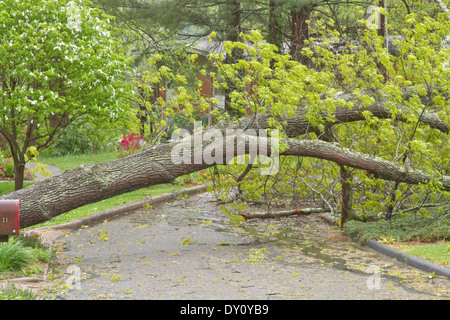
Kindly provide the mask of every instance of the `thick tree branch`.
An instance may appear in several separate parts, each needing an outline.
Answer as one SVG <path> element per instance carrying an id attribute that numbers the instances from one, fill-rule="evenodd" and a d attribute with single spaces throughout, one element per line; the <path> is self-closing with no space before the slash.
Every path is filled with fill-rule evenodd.
<path id="1" fill-rule="evenodd" d="M 325 126 L 349 122 L 362 121 L 366 119 L 362 112 L 369 111 L 375 117 L 382 119 L 388 119 L 392 117 L 391 111 L 386 107 L 382 101 L 378 101 L 372 105 L 365 107 L 355 107 L 351 109 L 344 107 L 337 107 L 333 115 L 334 120 L 330 122 L 329 118 L 322 114 L 322 119 Z M 285 117 L 278 119 L 282 123 L 287 123 L 284 129 L 288 137 L 296 137 L 309 132 L 314 132 L 318 129 L 313 127 L 306 118 L 307 113 L 304 108 L 299 107 L 294 117 Z M 265 114 L 258 114 L 254 120 L 254 116 L 244 118 L 240 124 L 234 124 L 229 121 L 223 121 L 216 126 L 223 129 L 228 128 L 237 128 L 260 129 L 269 127 L 268 122 L 269 116 Z M 419 120 L 420 122 L 440 131 L 447 134 L 450 132 L 448 124 L 435 112 L 429 111 L 424 111 Z M 397 121 L 406 122 L 405 113 L 406 115 L 405 107 L 397 106 L 401 112 L 395 116 Z M 352 95 L 348 95 L 343 97 L 346 102 L 357 98 Z"/>
<path id="2" fill-rule="evenodd" d="M 304 215 L 311 214 L 327 212 L 331 212 L 329 208 L 316 208 L 312 207 L 310 208 L 298 208 L 291 210 L 287 210 L 271 212 L 248 212 L 241 214 L 245 219 L 249 219 L 260 218 L 264 219 L 267 218 L 277 218 L 295 215 L 306 214 Z"/>
<path id="3" fill-rule="evenodd" d="M 99 164 L 83 166 L 60 175 L 3 196 L 0 200 L 11 199 L 19 199 L 21 211 L 21 228 L 28 227 L 48 220 L 58 215 L 84 205 L 102 200 L 110 197 L 153 185 L 173 182 L 176 177 L 201 170 L 216 165 L 204 159 L 200 161 L 195 155 L 194 140 L 199 138 L 200 133 L 187 139 L 169 144 L 162 144 L 132 156 Z M 433 177 L 427 173 L 417 170 L 412 170 L 398 164 L 376 157 L 370 156 L 341 147 L 336 144 L 317 140 L 304 140 L 286 139 L 285 143 L 290 147 L 280 155 L 289 155 L 320 158 L 358 169 L 366 170 L 379 178 L 413 184 L 427 184 Z M 251 153 L 251 148 L 259 139 L 254 136 L 232 135 L 226 137 L 226 142 L 214 141 L 210 143 L 204 143 L 220 163 L 226 163 L 235 156 Z M 182 147 L 189 148 L 191 152 L 191 157 L 188 163 L 174 163 L 172 149 Z M 435 180 L 442 183 L 444 190 L 450 190 L 450 177 L 444 176 Z M 260 146 L 268 146 L 268 155 L 272 154 L 270 141 L 259 137 Z M 245 148 L 229 143 L 238 139 L 248 139 Z"/>

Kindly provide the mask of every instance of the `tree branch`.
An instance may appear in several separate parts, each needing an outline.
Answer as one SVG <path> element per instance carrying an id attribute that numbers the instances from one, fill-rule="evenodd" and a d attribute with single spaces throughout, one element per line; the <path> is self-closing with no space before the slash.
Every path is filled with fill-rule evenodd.
<path id="1" fill-rule="evenodd" d="M 161 144 L 137 154 L 127 157 L 103 163 L 90 165 L 83 165 L 71 171 L 67 171 L 60 175 L 3 196 L 0 200 L 13 199 L 20 199 L 21 219 L 21 228 L 28 227 L 45 221 L 75 208 L 121 194 L 153 185 L 173 182 L 177 177 L 213 166 L 218 163 L 205 162 L 205 158 L 200 161 L 195 157 L 194 140 L 200 138 L 201 132 L 184 140 L 166 144 Z M 410 169 L 393 162 L 340 147 L 336 144 L 317 140 L 302 140 L 288 139 L 284 141 L 290 147 L 279 155 L 289 155 L 319 158 L 367 171 L 382 179 L 405 182 L 412 184 L 425 184 L 434 178 L 425 172 Z M 260 137 L 241 135 L 226 136 L 226 142 L 215 141 L 205 145 L 224 163 L 228 163 L 233 157 L 250 153 L 250 146 L 258 142 L 263 146 L 267 146 L 268 155 L 273 154 L 271 140 Z M 173 148 L 188 147 L 191 151 L 190 163 L 174 163 L 172 156 Z M 450 176 L 445 176 L 435 180 L 441 183 L 445 190 L 450 191 Z M 247 140 L 244 148 L 230 143 L 238 138 Z"/>

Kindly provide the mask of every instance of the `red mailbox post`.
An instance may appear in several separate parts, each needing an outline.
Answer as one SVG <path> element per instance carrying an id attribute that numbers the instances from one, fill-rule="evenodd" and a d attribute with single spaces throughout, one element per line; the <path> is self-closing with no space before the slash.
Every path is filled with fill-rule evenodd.
<path id="1" fill-rule="evenodd" d="M 19 234 L 19 230 L 20 226 L 19 222 L 20 210 L 19 200 L 0 200 L 0 242 L 4 242 L 8 241 L 8 235 L 15 235 Z"/>

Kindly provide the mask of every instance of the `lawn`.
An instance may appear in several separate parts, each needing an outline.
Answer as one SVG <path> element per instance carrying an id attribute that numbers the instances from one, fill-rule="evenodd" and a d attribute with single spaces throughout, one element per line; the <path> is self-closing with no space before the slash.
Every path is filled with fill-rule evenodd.
<path id="1" fill-rule="evenodd" d="M 450 217 L 435 213 L 431 213 L 426 216 L 418 215 L 397 216 L 393 217 L 391 221 L 364 222 L 356 221 L 350 221 L 346 223 L 345 229 L 348 234 L 356 235 L 363 244 L 371 239 L 376 240 L 409 254 L 448 268 L 450 268 L 450 244 L 448 240 L 450 237 Z"/>
<path id="2" fill-rule="evenodd" d="M 429 244 L 412 244 L 404 245 L 400 243 L 394 246 L 395 248 L 410 255 L 426 260 L 435 264 L 450 268 L 450 242 L 439 242 L 441 243 Z"/>
<path id="3" fill-rule="evenodd" d="M 81 165 L 86 164 L 91 164 L 105 162 L 117 159 L 117 155 L 113 152 L 105 152 L 103 153 L 90 154 L 74 155 L 68 155 L 56 157 L 47 157 L 39 156 L 38 161 L 46 164 L 55 166 L 59 168 L 64 172 L 66 170 L 72 170 Z"/>

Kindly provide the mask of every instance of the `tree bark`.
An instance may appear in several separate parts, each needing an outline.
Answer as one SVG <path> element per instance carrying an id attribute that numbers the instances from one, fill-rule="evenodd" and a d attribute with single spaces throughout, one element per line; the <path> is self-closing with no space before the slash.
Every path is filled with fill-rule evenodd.
<path id="1" fill-rule="evenodd" d="M 342 187 L 341 211 L 341 223 L 344 224 L 348 219 L 352 217 L 352 204 L 353 200 L 352 187 L 352 176 L 349 170 L 346 166 L 340 165 L 340 176 Z"/>
<path id="2" fill-rule="evenodd" d="M 301 51 L 305 46 L 304 41 L 309 39 L 309 29 L 308 22 L 310 18 L 311 13 L 316 5 L 314 4 L 309 4 L 304 6 L 299 10 L 295 9 L 291 11 L 291 33 L 290 54 L 294 60 L 298 61 L 304 64 L 308 61 L 302 54 Z"/>
<path id="3" fill-rule="evenodd" d="M 364 107 L 355 106 L 351 109 L 344 107 L 337 107 L 332 116 L 333 120 L 329 120 L 330 117 L 322 116 L 323 125 L 330 127 L 335 124 L 352 122 L 365 120 L 364 111 L 369 111 L 375 117 L 382 119 L 388 119 L 393 116 L 389 108 L 385 107 L 385 103 L 381 98 L 372 105 Z M 317 131 L 318 130 L 305 119 L 306 112 L 304 108 L 299 107 L 296 112 L 296 115 L 292 117 L 284 117 L 278 120 L 282 123 L 286 123 L 284 130 L 288 137 L 296 137 L 309 132 Z M 445 120 L 440 118 L 436 112 L 424 111 L 419 120 L 420 122 L 440 131 L 447 134 L 449 133 L 449 127 Z M 265 114 L 258 114 L 255 119 L 248 117 L 242 120 L 241 127 L 257 129 L 262 128 L 268 128 L 268 122 L 269 116 Z M 401 113 L 395 114 L 396 121 L 406 122 L 402 111 L 407 109 L 403 106 L 396 106 Z M 357 100 L 356 96 L 352 94 L 340 96 L 340 98 L 345 101 Z M 223 122 L 223 124 L 218 126 L 224 127 L 226 126 L 234 128 L 236 126 L 228 122 Z"/>
<path id="4" fill-rule="evenodd" d="M 205 162 L 204 158 L 200 161 L 195 155 L 195 148 L 194 139 L 198 139 L 204 133 L 198 133 L 188 139 L 167 144 L 161 144 L 137 154 L 128 157 L 94 165 L 83 165 L 73 170 L 17 191 L 4 195 L 0 200 L 13 199 L 20 199 L 21 221 L 21 228 L 29 227 L 41 223 L 70 210 L 114 196 L 149 186 L 173 182 L 176 177 L 201 170 L 215 165 L 216 163 Z M 380 178 L 395 181 L 399 181 L 414 184 L 420 183 L 425 184 L 433 178 L 427 173 L 417 170 L 411 170 L 405 167 L 378 157 L 370 156 L 340 147 L 336 144 L 317 140 L 300 140 L 288 139 L 284 141 L 290 147 L 280 155 L 314 157 L 331 161 L 344 165 L 368 171 Z M 203 147 L 207 146 L 214 151 L 216 161 L 226 163 L 237 155 L 248 154 L 257 137 L 236 134 L 226 136 L 226 144 L 215 140 L 211 143 L 203 142 Z M 172 148 L 189 147 L 191 151 L 191 157 L 189 163 L 174 163 L 172 156 Z M 230 153 L 230 141 L 244 137 L 248 139 L 245 148 L 238 147 L 237 143 L 233 144 L 233 148 Z M 444 176 L 437 180 L 441 182 L 445 190 L 450 190 L 450 176 Z M 259 142 L 268 148 L 267 155 L 271 156 L 272 152 L 270 139 L 265 139 L 260 137 Z"/>
<path id="5" fill-rule="evenodd" d="M 226 14 L 227 32 L 226 39 L 227 41 L 238 42 L 241 26 L 241 14 L 240 1 L 236 0 L 227 0 L 226 4 L 227 16 Z M 230 116 L 233 116 L 233 111 L 231 105 L 231 94 L 234 90 L 234 86 L 232 82 L 228 80 L 227 87 L 225 91 L 225 95 L 224 108 Z M 234 63 L 239 60 L 239 49 L 233 49 L 231 55 L 227 54 L 225 58 L 225 63 L 230 64 Z"/>

